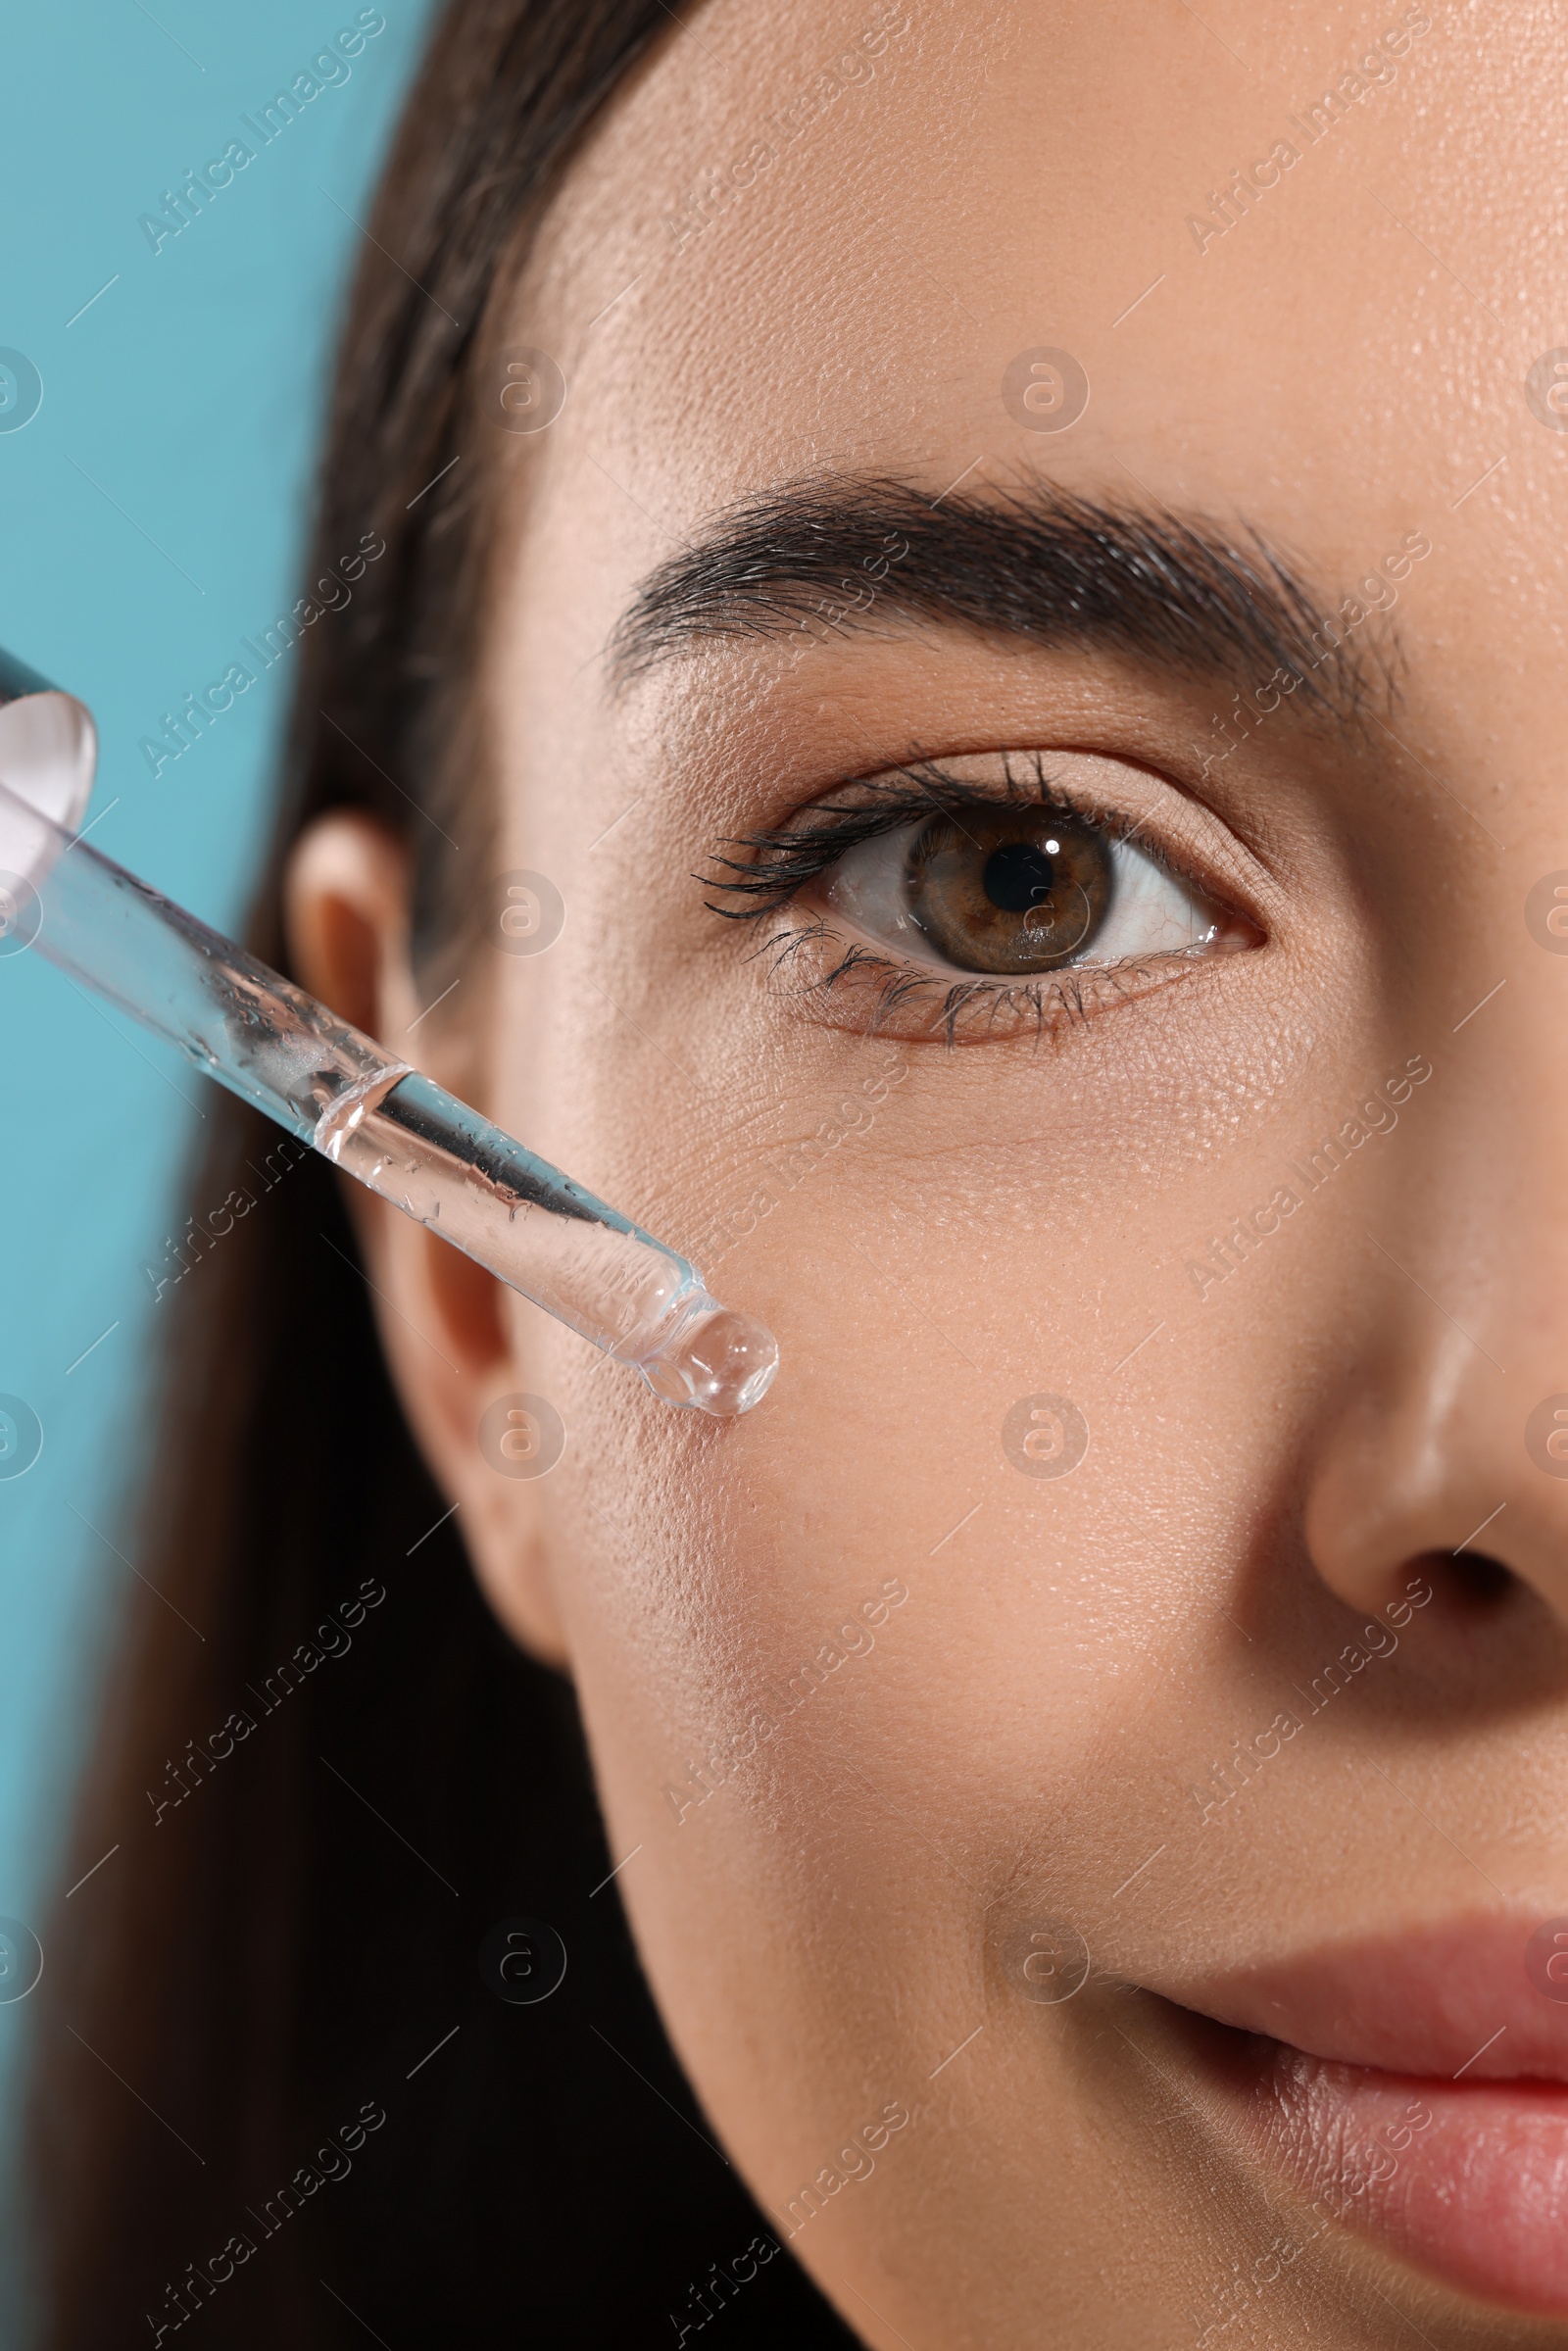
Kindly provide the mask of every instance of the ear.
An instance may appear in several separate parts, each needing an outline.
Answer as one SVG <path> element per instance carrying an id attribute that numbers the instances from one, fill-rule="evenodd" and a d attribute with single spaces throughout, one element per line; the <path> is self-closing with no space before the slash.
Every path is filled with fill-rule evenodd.
<path id="1" fill-rule="evenodd" d="M 497 1396 L 528 1390 L 501 1284 L 461 1252 L 344 1176 L 346 1201 L 369 1283 L 381 1345 L 411 1426 L 440 1487 L 453 1503 L 482 1590 L 510 1633 L 541 1661 L 563 1668 L 568 1657 L 548 1565 L 546 1482 L 498 1476 L 478 1447 L 479 1420 Z M 361 809 L 340 809 L 319 818 L 299 838 L 285 874 L 284 910 L 291 960 L 300 984 L 346 1019 L 457 1094 L 470 1093 L 480 1057 L 472 1031 L 428 1020 L 416 993 L 409 953 L 409 857 L 390 829 Z"/>

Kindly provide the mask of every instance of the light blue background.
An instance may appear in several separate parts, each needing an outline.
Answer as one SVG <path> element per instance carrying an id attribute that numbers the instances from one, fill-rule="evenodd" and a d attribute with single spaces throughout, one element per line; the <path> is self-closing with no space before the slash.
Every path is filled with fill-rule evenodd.
<path id="1" fill-rule="evenodd" d="M 269 100 L 359 11 L 352 0 L 78 0 L 8 9 L 0 79 L 0 345 L 24 352 L 43 376 L 43 405 L 24 430 L 0 431 L 0 644 L 90 705 L 102 737 L 93 843 L 220 927 L 233 927 L 249 893 L 293 663 L 280 662 L 156 781 L 137 744 L 294 600 L 333 325 L 373 180 L 425 24 L 425 0 L 382 0 L 385 29 L 186 227 L 155 254 L 139 223 L 186 170 L 217 156 Z M 22 1396 L 42 1418 L 45 1449 L 28 1475 L 0 1482 L 0 1917 L 39 1918 L 73 1765 L 89 1732 L 101 1632 L 131 1569 L 83 1523 L 130 1552 L 122 1506 L 148 1385 L 158 1311 L 141 1268 L 177 1229 L 175 1190 L 203 1083 L 120 1017 L 98 1009 L 34 955 L 0 959 L 0 1392 Z M 27 2004 L 0 2005 L 0 2083 L 13 2079 Z"/>

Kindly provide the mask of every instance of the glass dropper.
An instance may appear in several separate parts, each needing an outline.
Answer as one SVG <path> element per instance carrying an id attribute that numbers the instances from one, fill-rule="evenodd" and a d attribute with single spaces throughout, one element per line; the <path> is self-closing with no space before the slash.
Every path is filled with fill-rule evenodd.
<path id="1" fill-rule="evenodd" d="M 711 1298 L 692 1264 L 276 973 L 99 853 L 57 817 L 79 815 L 93 760 L 93 725 L 85 708 L 0 655 L 0 692 L 15 695 L 0 708 L 0 946 L 30 948 L 177 1048 L 192 1063 L 614 1358 L 634 1366 L 662 1400 L 727 1418 L 749 1411 L 770 1387 L 779 1360 L 775 1340 L 761 1323 Z"/>

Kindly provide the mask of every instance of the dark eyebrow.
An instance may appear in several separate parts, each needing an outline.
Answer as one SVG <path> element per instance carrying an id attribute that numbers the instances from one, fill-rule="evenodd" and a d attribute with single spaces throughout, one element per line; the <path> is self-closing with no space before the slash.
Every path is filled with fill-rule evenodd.
<path id="1" fill-rule="evenodd" d="M 1348 636 L 1260 534 L 1155 507 L 1093 501 L 1039 482 L 934 500 L 901 478 L 827 474 L 783 485 L 719 514 L 707 535 L 644 579 L 610 640 L 612 676 L 622 685 L 703 640 L 853 632 L 891 618 L 963 625 L 1044 645 L 1122 654 L 1180 672 L 1227 676 L 1256 690 L 1286 671 L 1320 714 L 1351 718 L 1364 701 L 1368 675 Z"/>

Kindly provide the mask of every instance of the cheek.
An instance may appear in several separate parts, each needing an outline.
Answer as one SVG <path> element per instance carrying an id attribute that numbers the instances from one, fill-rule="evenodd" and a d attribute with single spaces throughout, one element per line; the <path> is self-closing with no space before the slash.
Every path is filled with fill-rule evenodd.
<path id="1" fill-rule="evenodd" d="M 1136 1161 L 1107 1181 L 1098 1115 L 1052 1160 L 1052 1218 L 1040 1217 L 1040 1149 L 1005 1133 L 973 1142 L 989 1079 L 976 1053 L 970 1079 L 947 1060 L 912 1072 L 864 1135 L 848 1140 L 790 1189 L 724 1259 L 720 1293 L 767 1318 L 784 1350 L 779 1384 L 756 1414 L 722 1429 L 660 1407 L 622 1371 L 547 1333 L 545 1383 L 573 1435 L 552 1486 L 552 1553 L 616 1857 L 640 1848 L 618 1883 L 682 2055 L 737 2151 L 764 2166 L 831 2161 L 853 2126 L 843 2085 L 869 2066 L 880 2097 L 909 2100 L 956 2040 L 951 2014 L 986 2014 L 998 1899 L 1019 1877 L 1044 1913 L 1076 1915 L 1108 1893 L 1105 1857 L 1152 1849 L 1151 1780 L 1115 1757 L 1211 1740 L 1233 1699 L 1173 1724 L 1165 1624 L 1188 1621 L 1228 1571 L 1228 1478 L 1251 1484 L 1236 1417 L 1253 1427 L 1260 1367 L 1234 1363 L 1235 1326 L 1191 1304 L 1177 1346 L 1154 1337 L 1116 1377 L 1109 1371 L 1162 1317 L 1190 1229 L 1203 1236 L 1218 1212 L 1205 1182 L 1154 1217 Z M 715 1177 L 749 1197 L 766 1152 L 749 1120 L 699 1155 L 648 1121 L 645 1190 L 669 1201 L 685 1187 L 693 1224 Z M 893 1572 L 909 1592 L 860 1654 L 841 1633 Z M 624 1149 L 620 1093 L 587 1073 L 617 1151 Z M 1135 1198 L 1146 1252 L 1130 1257 L 1124 1238 Z M 1173 1547 L 1159 1530 L 1172 1517 L 1197 1530 Z M 918 2174 L 931 2150 L 913 2138 L 906 2160 Z"/>
<path id="2" fill-rule="evenodd" d="M 1090 1993 L 1058 2029 L 1008 1975 L 1018 1935 L 1062 1918 L 1091 1921 L 1098 1959 L 1138 1979 L 1148 1960 L 1135 1902 L 1112 1903 L 1119 1881 L 1191 1828 L 1189 1788 L 1252 1721 L 1242 1666 L 1214 1662 L 1226 1592 L 1277 1492 L 1299 1412 L 1289 1317 L 1324 1318 L 1337 1264 L 1356 1262 L 1322 1202 L 1250 1247 L 1294 1255 L 1288 1310 L 1249 1315 L 1242 1300 L 1287 1297 L 1261 1255 L 1199 1296 L 1187 1261 L 1273 1198 L 1282 1179 L 1279 1102 L 1304 1103 L 1307 1063 L 1363 1073 L 1378 1056 L 1328 1033 L 1333 1008 L 1272 993 L 1266 1016 L 1205 1012 L 1197 987 L 1055 1046 L 912 1052 L 890 1073 L 887 1042 L 809 1026 L 769 996 L 760 973 L 673 911 L 706 828 L 666 836 L 630 780 L 549 798 L 504 846 L 505 864 L 550 872 L 568 907 L 557 946 L 533 960 L 499 956 L 502 1123 L 700 1261 L 720 1297 L 764 1318 L 781 1342 L 780 1379 L 758 1412 L 724 1427 L 660 1406 L 629 1374 L 519 1304 L 513 1323 L 523 1387 L 548 1396 L 567 1428 L 566 1451 L 543 1488 L 544 1535 L 626 1906 L 663 2016 L 721 2134 L 775 2200 L 817 2174 L 888 2103 L 915 2117 L 833 2209 L 874 2214 L 899 2166 L 914 2211 L 950 2175 L 942 2134 L 918 2119 L 965 2079 L 1006 2112 L 1034 2098 L 1072 2109 Z M 894 1575 L 909 1592 L 859 1655 L 839 1635 Z M 1078 2194 L 1067 2136 L 1041 2160 L 1064 2214 Z M 976 2182 L 940 2227 L 993 2228 Z M 934 2069 L 988 2017 L 996 2029 L 933 2083 Z"/>

